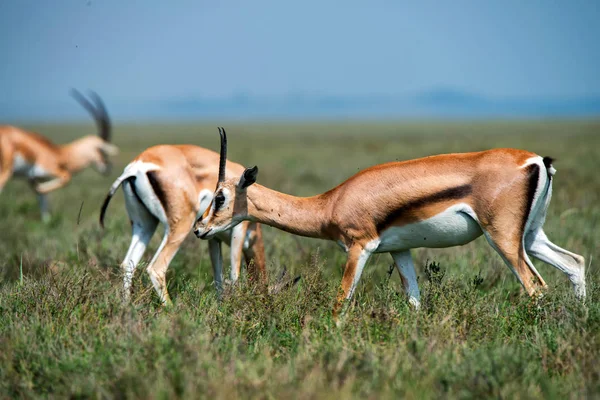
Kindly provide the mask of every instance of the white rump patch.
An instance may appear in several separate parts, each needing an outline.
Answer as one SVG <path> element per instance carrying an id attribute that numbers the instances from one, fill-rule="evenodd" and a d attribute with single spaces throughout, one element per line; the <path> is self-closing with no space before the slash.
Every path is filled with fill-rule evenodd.
<path id="1" fill-rule="evenodd" d="M 519 169 L 525 168 L 529 166 L 529 165 L 536 164 L 544 169 L 545 169 L 545 166 L 543 162 L 543 158 L 540 156 L 534 156 L 536 157 L 532 157 L 526 160 L 524 164 L 519 167 Z"/>
<path id="2" fill-rule="evenodd" d="M 142 173 L 144 174 L 149 171 L 160 170 L 161 168 L 160 166 L 155 164 L 141 161 L 134 161 L 126 166 L 122 175 L 131 176 L 135 176 Z"/>
<path id="3" fill-rule="evenodd" d="M 141 161 L 134 161 L 126 166 L 121 177 L 125 178 L 130 177 L 136 177 L 135 184 L 134 182 L 136 192 L 150 213 L 160 220 L 164 224 L 168 226 L 166 214 L 163 207 L 147 177 L 146 172 L 160 170 L 160 166 L 155 164 Z"/>

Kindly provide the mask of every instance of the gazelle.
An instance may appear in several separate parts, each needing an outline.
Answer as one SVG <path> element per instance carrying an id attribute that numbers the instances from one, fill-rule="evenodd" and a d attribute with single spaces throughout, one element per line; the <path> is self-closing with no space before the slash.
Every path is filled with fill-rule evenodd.
<path id="1" fill-rule="evenodd" d="M 516 149 L 496 149 L 481 152 L 438 155 L 407 161 L 382 164 L 365 169 L 329 191 L 312 197 L 300 198 L 277 192 L 255 183 L 258 171 L 257 167 L 249 168 L 239 177 L 219 180 L 212 203 L 195 225 L 194 230 L 198 238 L 209 239 L 243 221 L 259 222 L 299 235 L 336 241 L 348 254 L 339 294 L 334 309 L 336 316 L 345 298 L 351 298 L 367 261 L 373 253 L 389 252 L 393 257 L 409 300 L 414 306 L 419 307 L 420 295 L 410 250 L 418 247 L 441 248 L 466 244 L 483 234 L 518 279 L 529 295 L 533 295 L 546 284 L 528 257 L 528 253 L 565 273 L 572 283 L 577 297 L 583 299 L 586 295 L 584 258 L 561 248 L 547 238 L 542 228 L 551 196 L 554 169 L 551 158 Z M 222 136 L 221 146 L 226 149 L 226 141 Z"/>
<path id="2" fill-rule="evenodd" d="M 102 174 L 108 174 L 110 170 L 110 163 L 109 156 L 115 155 L 118 151 L 117 147 L 110 143 L 111 135 L 111 127 L 110 120 L 105 107 L 100 97 L 95 93 L 91 91 L 91 102 L 77 91 L 72 90 L 71 94 L 94 118 L 98 127 L 98 136 L 91 135 L 83 137 L 65 145 L 55 145 L 43 136 L 11 126 L 0 126 L 0 192 L 11 176 L 21 177 L 28 180 L 33 190 L 37 193 L 42 219 L 47 221 L 50 216 L 46 194 L 64 186 L 70 181 L 72 175 L 91 165 Z"/>
<path id="3" fill-rule="evenodd" d="M 119 186 L 123 185 L 126 207 L 132 227 L 132 237 L 130 246 L 121 265 L 124 272 L 124 301 L 129 299 L 134 271 L 160 221 L 165 227 L 164 237 L 156 252 L 146 268 L 155 289 L 164 304 L 171 304 L 166 284 L 166 274 L 168 267 L 196 220 L 211 203 L 216 184 L 227 176 L 240 176 L 245 169 L 237 163 L 229 162 L 225 166 L 225 158 L 210 150 L 192 145 L 158 145 L 146 149 L 125 167 L 124 171 L 113 183 L 101 209 L 100 224 L 104 226 L 104 216 L 109 203 Z M 233 283 L 239 278 L 242 253 L 254 280 L 262 284 L 266 283 L 266 275 L 264 249 L 260 225 L 252 222 L 244 222 L 229 230 L 225 230 L 211 239 L 208 244 L 214 275 L 214 281 L 218 291 L 222 290 L 222 263 L 221 242 L 229 243 L 231 247 L 231 266 L 230 279 Z"/>

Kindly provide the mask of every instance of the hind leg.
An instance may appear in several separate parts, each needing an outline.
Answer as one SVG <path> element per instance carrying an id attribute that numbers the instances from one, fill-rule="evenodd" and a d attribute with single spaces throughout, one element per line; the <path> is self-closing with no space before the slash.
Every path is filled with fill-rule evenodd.
<path id="1" fill-rule="evenodd" d="M 267 280 L 266 261 L 261 226 L 255 223 L 250 223 L 248 229 L 247 240 L 244 241 L 243 251 L 250 279 L 263 285 L 266 290 L 267 288 Z"/>
<path id="2" fill-rule="evenodd" d="M 190 214 L 187 218 L 179 220 L 175 226 L 166 227 L 164 237 L 156 253 L 147 268 L 148 273 L 155 289 L 161 300 L 164 305 L 172 305 L 167 289 L 166 280 L 166 273 L 171 261 L 176 254 L 187 235 L 190 231 L 194 220 L 194 214 Z"/>
<path id="3" fill-rule="evenodd" d="M 401 278 L 404 289 L 409 299 L 409 302 L 417 311 L 420 307 L 420 293 L 413 261 L 410 250 L 400 252 L 390 252 L 393 258 Z"/>
<path id="4" fill-rule="evenodd" d="M 527 252 L 538 259 L 553 266 L 568 276 L 573 286 L 576 296 L 582 300 L 586 298 L 585 267 L 585 261 L 582 256 L 572 253 L 556 245 L 549 240 L 541 228 L 527 234 L 525 242 Z"/>
<path id="5" fill-rule="evenodd" d="M 121 265 L 124 274 L 123 289 L 123 297 L 124 301 L 129 301 L 130 296 L 132 279 L 137 265 L 144 253 L 150 240 L 156 229 L 158 221 L 153 215 L 149 213 L 145 206 L 138 201 L 131 189 L 129 181 L 123 184 L 123 189 L 125 193 L 125 198 L 126 206 L 132 227 L 132 237 L 130 245 L 125 257 Z"/>
<path id="6" fill-rule="evenodd" d="M 546 284 L 533 265 L 526 253 L 522 244 L 522 240 L 519 235 L 517 237 L 498 232 L 492 233 L 484 231 L 485 236 L 489 243 L 500 255 L 506 264 L 516 276 L 528 294 L 532 296 L 538 293 L 540 289 L 545 288 Z"/>

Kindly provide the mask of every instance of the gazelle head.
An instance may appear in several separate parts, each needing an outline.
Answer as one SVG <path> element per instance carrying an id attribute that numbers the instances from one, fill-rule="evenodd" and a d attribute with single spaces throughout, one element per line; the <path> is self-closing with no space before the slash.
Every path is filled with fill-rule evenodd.
<path id="1" fill-rule="evenodd" d="M 232 228 L 248 217 L 247 188 L 257 181 L 258 167 L 247 168 L 240 178 L 235 178 L 225 179 L 225 175 L 227 152 L 227 140 L 225 130 L 219 127 L 221 141 L 219 171 L 217 185 L 214 194 L 212 202 L 201 217 L 195 223 L 193 229 L 197 237 L 203 239 L 209 239 L 218 233 L 228 230 Z"/>
<path id="2" fill-rule="evenodd" d="M 106 175 L 110 173 L 112 165 L 109 156 L 113 156 L 118 153 L 118 149 L 114 144 L 110 143 L 111 137 L 111 122 L 103 102 L 98 94 L 92 91 L 89 92 L 89 97 L 91 101 L 78 91 L 73 88 L 70 93 L 72 97 L 86 109 L 94 119 L 98 128 L 98 134 L 86 136 L 78 141 L 78 147 L 77 152 L 79 156 L 90 164 L 100 173 Z M 80 166 L 85 168 L 85 165 Z"/>

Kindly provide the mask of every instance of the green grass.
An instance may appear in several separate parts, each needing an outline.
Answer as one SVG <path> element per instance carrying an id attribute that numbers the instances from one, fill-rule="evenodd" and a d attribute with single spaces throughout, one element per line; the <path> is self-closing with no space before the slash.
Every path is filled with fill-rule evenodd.
<path id="1" fill-rule="evenodd" d="M 462 247 L 439 250 L 420 249 L 413 251 L 423 298 L 421 312 L 411 311 L 402 292 L 397 271 L 389 277 L 390 255 L 376 255 L 368 265 L 340 329 L 335 326 L 330 315 L 345 256 L 334 243 L 296 237 L 270 228 L 265 229 L 267 258 L 271 280 L 286 266 L 292 275 L 302 274 L 302 281 L 292 289 L 267 298 L 246 282 L 246 277 L 219 302 L 215 293 L 206 243 L 190 236 L 172 263 L 167 278 L 175 306 L 162 311 L 142 264 L 135 277 L 132 305 L 121 306 L 119 264 L 129 244 L 130 230 L 121 195 L 116 196 L 107 213 L 107 230 L 101 231 L 97 222 L 99 207 L 110 184 L 128 162 L 145 147 L 160 143 L 192 143 L 216 149 L 219 140 L 215 125 L 117 126 L 114 140 L 122 148 L 110 179 L 88 170 L 74 178 L 68 187 L 50 196 L 54 217 L 47 226 L 39 221 L 36 199 L 24 182 L 11 181 L 0 196 L 0 398 L 16 397 L 169 398 L 173 397 L 330 398 L 350 397 L 459 398 L 579 398 L 600 396 L 600 293 L 598 231 L 600 219 L 600 121 L 546 122 L 333 124 L 227 125 L 230 158 L 243 164 L 260 166 L 259 183 L 296 195 L 311 195 L 327 190 L 359 170 L 373 164 L 440 153 L 507 147 L 523 148 L 557 158 L 553 197 L 545 227 L 549 237 L 556 243 L 587 258 L 588 297 L 585 308 L 575 300 L 568 279 L 550 266 L 535 262 L 550 288 L 538 303 L 527 298 L 498 255 L 481 239 Z M 79 126 L 32 126 L 59 143 L 90 130 Z M 160 241 L 157 234 L 143 262 L 147 262 Z"/>

